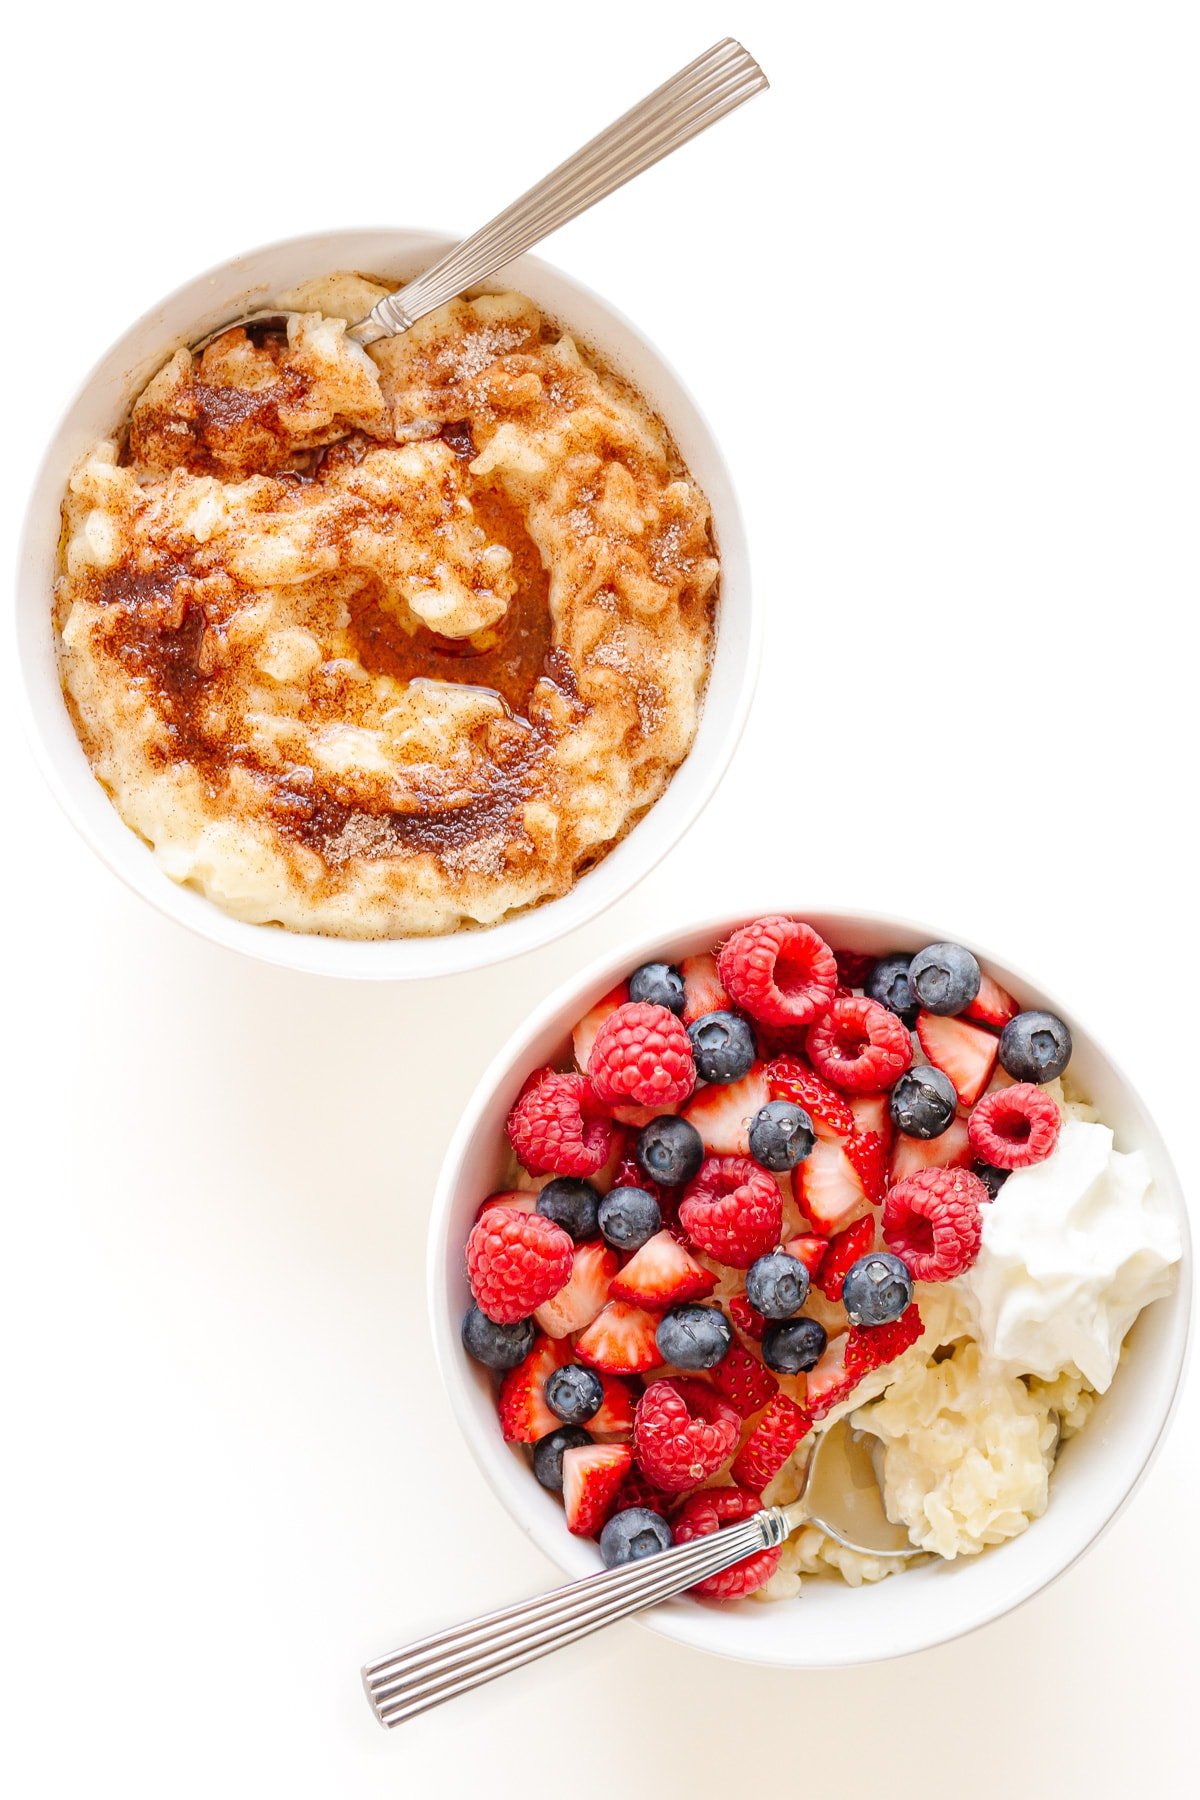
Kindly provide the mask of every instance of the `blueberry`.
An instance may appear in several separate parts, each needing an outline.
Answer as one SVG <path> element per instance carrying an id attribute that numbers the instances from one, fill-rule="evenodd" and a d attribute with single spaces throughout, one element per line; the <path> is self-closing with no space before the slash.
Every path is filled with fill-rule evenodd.
<path id="1" fill-rule="evenodd" d="M 1073 1046 L 1071 1032 L 1063 1020 L 1046 1011 L 1027 1011 L 1019 1014 L 1006 1024 L 1000 1038 L 999 1060 L 1005 1071 L 1017 1081 L 1044 1084 L 1061 1075 L 1070 1061 Z"/>
<path id="2" fill-rule="evenodd" d="M 632 1001 L 660 1005 L 679 1015 L 683 1012 L 685 1000 L 683 979 L 678 969 L 666 963 L 653 962 L 641 965 L 629 978 L 629 993 Z"/>
<path id="3" fill-rule="evenodd" d="M 697 1018 L 687 1029 L 699 1078 L 711 1083 L 726 1083 L 741 1079 L 750 1069 L 755 1059 L 755 1046 L 753 1034 L 748 1023 L 737 1015 L 726 1011 L 716 1011 Z"/>
<path id="4" fill-rule="evenodd" d="M 750 1122 L 748 1134 L 751 1157 L 763 1167 L 774 1172 L 784 1172 L 794 1167 L 809 1156 L 816 1140 L 811 1117 L 798 1105 L 786 1100 L 773 1100 L 763 1106 Z"/>
<path id="5" fill-rule="evenodd" d="M 891 1092 L 889 1105 L 892 1119 L 899 1131 L 914 1138 L 931 1139 L 943 1134 L 955 1118 L 957 1110 L 957 1094 L 952 1082 L 943 1071 L 932 1065 L 923 1065 L 910 1070 L 899 1078 Z"/>
<path id="6" fill-rule="evenodd" d="M 973 1166 L 973 1171 L 983 1183 L 991 1200 L 995 1200 L 1010 1172 L 982 1162 L 976 1162 Z"/>
<path id="7" fill-rule="evenodd" d="M 780 1374 L 792 1375 L 812 1369 L 823 1354 L 827 1341 L 827 1332 L 817 1320 L 807 1317 L 776 1321 L 766 1327 L 762 1342 L 763 1360 L 769 1368 Z"/>
<path id="8" fill-rule="evenodd" d="M 925 947 L 913 957 L 908 970 L 909 985 L 920 1006 L 929 1012 L 942 1015 L 954 1015 L 962 1012 L 978 993 L 982 978 L 980 966 L 973 954 L 962 946 L 950 943 L 938 943 Z"/>
<path id="9" fill-rule="evenodd" d="M 775 1250 L 758 1258 L 747 1271 L 745 1279 L 746 1296 L 755 1309 L 769 1319 L 787 1318 L 799 1312 L 808 1295 L 810 1283 L 809 1270 L 800 1260 L 781 1250 Z"/>
<path id="10" fill-rule="evenodd" d="M 582 1242 L 595 1237 L 597 1229 L 597 1217 L 600 1195 L 592 1184 L 582 1179 L 557 1178 L 544 1185 L 539 1194 L 535 1210 L 567 1231 L 575 1242 Z"/>
<path id="11" fill-rule="evenodd" d="M 606 1567 L 612 1568 L 650 1556 L 670 1547 L 673 1541 L 673 1534 L 666 1520 L 648 1508 L 631 1507 L 611 1518 L 602 1531 L 599 1542 L 601 1557 Z"/>
<path id="12" fill-rule="evenodd" d="M 591 1369 L 576 1363 L 562 1366 L 554 1370 L 546 1381 L 543 1391 L 547 1406 L 563 1422 L 570 1425 L 583 1425 L 598 1412 L 603 1402 L 603 1386 L 599 1376 Z"/>
<path id="13" fill-rule="evenodd" d="M 586 1431 L 574 1425 L 564 1425 L 539 1439 L 533 1448 L 533 1469 L 536 1478 L 542 1486 L 552 1491 L 561 1492 L 563 1485 L 563 1455 L 566 1450 L 586 1445 L 592 1441 Z"/>
<path id="14" fill-rule="evenodd" d="M 909 971 L 912 960 L 911 954 L 896 952 L 881 958 L 874 966 L 863 985 L 865 994 L 896 1014 L 910 1028 L 915 1025 L 920 1006 L 913 994 L 909 981 Z"/>
<path id="15" fill-rule="evenodd" d="M 462 1320 L 461 1335 L 464 1347 L 473 1358 L 488 1367 L 497 1370 L 508 1370 L 522 1362 L 532 1346 L 536 1332 L 534 1320 L 529 1318 L 507 1325 L 498 1324 L 489 1319 L 477 1305 L 472 1304 Z"/>
<path id="16" fill-rule="evenodd" d="M 692 1304 L 682 1304 L 667 1312 L 659 1322 L 656 1333 L 657 1346 L 665 1361 L 688 1371 L 701 1371 L 714 1367 L 724 1359 L 732 1344 L 732 1327 L 722 1311 L 715 1307 Z"/>
<path id="17" fill-rule="evenodd" d="M 699 1133 L 687 1120 L 673 1115 L 664 1115 L 650 1121 L 640 1132 L 635 1147 L 636 1161 L 646 1175 L 665 1185 L 678 1186 L 690 1181 L 698 1172 L 704 1160 L 704 1145 Z"/>
<path id="18" fill-rule="evenodd" d="M 662 1223 L 660 1209 L 653 1195 L 642 1189 L 630 1186 L 613 1188 L 600 1202 L 598 1213 L 599 1228 L 606 1242 L 621 1250 L 630 1251 L 638 1249 L 659 1231 Z"/>
<path id="19" fill-rule="evenodd" d="M 843 1303 L 851 1325 L 877 1326 L 896 1320 L 907 1308 L 913 1298 L 913 1279 L 908 1267 L 898 1256 L 886 1251 L 873 1251 L 857 1260 L 846 1273 L 843 1284 Z"/>

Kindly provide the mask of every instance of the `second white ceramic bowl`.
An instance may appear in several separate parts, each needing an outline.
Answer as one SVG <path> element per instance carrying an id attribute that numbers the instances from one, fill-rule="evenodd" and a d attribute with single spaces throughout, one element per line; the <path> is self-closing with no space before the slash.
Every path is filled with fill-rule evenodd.
<path id="1" fill-rule="evenodd" d="M 1136 1091 L 1072 1011 L 984 949 L 974 946 L 983 965 L 1026 1006 L 1051 1009 L 1070 1021 L 1074 1042 L 1072 1072 L 1125 1149 L 1142 1148 L 1150 1158 L 1157 1181 L 1179 1213 L 1185 1253 L 1171 1295 L 1147 1308 L 1133 1329 L 1116 1381 L 1081 1434 L 1066 1443 L 1054 1472 L 1050 1508 L 1021 1537 L 973 1559 L 920 1565 L 876 1585 L 853 1590 L 835 1580 L 809 1580 L 801 1601 L 706 1603 L 682 1597 L 641 1617 L 665 1637 L 728 1657 L 795 1668 L 841 1666 L 902 1655 L 961 1636 L 1021 1604 L 1064 1572 L 1097 1538 L 1125 1504 L 1148 1467 L 1173 1410 L 1184 1364 L 1191 1307 L 1191 1261 L 1187 1222 L 1177 1176 L 1156 1126 Z M 462 1349 L 458 1329 L 469 1300 L 463 1249 L 479 1203 L 500 1181 L 507 1114 L 529 1072 L 548 1063 L 569 1064 L 571 1028 L 588 1006 L 649 957 L 673 960 L 710 949 L 742 920 L 722 918 L 626 944 L 545 1000 L 518 1029 L 482 1079 L 448 1151 L 436 1195 L 429 1239 L 429 1300 L 436 1351 L 455 1417 L 492 1489 L 520 1525 L 570 1579 L 600 1567 L 594 1544 L 569 1536 L 559 1500 L 538 1486 L 523 1452 L 501 1441 L 491 1378 Z M 953 933 L 871 915 L 827 914 L 776 904 L 761 909 L 806 918 L 834 946 L 875 954 L 947 940 Z"/>
<path id="2" fill-rule="evenodd" d="M 177 290 L 135 323 L 87 377 L 58 427 L 36 479 L 20 553 L 15 626 L 29 734 L 45 774 L 61 805 L 92 847 L 129 886 L 163 912 L 215 942 L 274 964 L 335 976 L 381 979 L 438 976 L 486 966 L 535 948 L 588 921 L 632 888 L 665 855 L 703 808 L 728 764 L 745 724 L 759 660 L 759 618 L 750 587 L 745 531 L 724 458 L 693 397 L 661 354 L 615 308 L 570 276 L 533 257 L 520 258 L 484 285 L 522 290 L 637 386 L 668 425 L 693 475 L 709 498 L 723 568 L 717 642 L 705 706 L 693 749 L 654 808 L 568 894 L 488 928 L 430 937 L 359 942 L 248 924 L 229 916 L 198 892 L 175 884 L 162 872 L 147 844 L 126 827 L 91 773 L 63 702 L 55 660 L 50 611 L 61 525 L 60 506 L 70 468 L 90 443 L 115 431 L 148 378 L 173 351 L 240 313 L 262 306 L 303 279 L 342 268 L 403 280 L 429 265 L 453 240 L 412 229 L 320 232 L 268 245 L 220 265 Z"/>

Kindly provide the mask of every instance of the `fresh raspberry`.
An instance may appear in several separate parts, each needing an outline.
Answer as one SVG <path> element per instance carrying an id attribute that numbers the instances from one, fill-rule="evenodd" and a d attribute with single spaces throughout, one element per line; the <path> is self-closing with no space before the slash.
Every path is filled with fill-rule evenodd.
<path id="1" fill-rule="evenodd" d="M 777 916 L 761 919 L 736 930 L 718 954 L 718 975 L 735 1002 L 753 1017 L 769 1025 L 785 1027 L 808 1024 L 828 1007 L 837 986 L 837 967 L 829 947 L 811 927 L 799 921 Z"/>
<path id="2" fill-rule="evenodd" d="M 1057 1142 L 1062 1118 L 1057 1103 L 1034 1083 L 1018 1083 L 997 1090 L 981 1099 L 967 1121 L 970 1146 L 978 1159 L 994 1167 L 1013 1170 L 1040 1162 L 1050 1155 Z"/>
<path id="3" fill-rule="evenodd" d="M 872 1204 L 882 1204 L 887 1188 L 887 1153 L 882 1136 L 873 1130 L 853 1134 L 843 1145 L 843 1150 L 862 1183 L 865 1194 Z"/>
<path id="4" fill-rule="evenodd" d="M 778 1243 L 782 1224 L 782 1197 L 773 1176 L 746 1157 L 717 1156 L 707 1158 L 696 1177 L 688 1186 L 679 1207 L 679 1221 L 694 1244 L 729 1267 L 746 1268 Z"/>
<path id="5" fill-rule="evenodd" d="M 587 1072 L 596 1096 L 608 1105 L 635 1104 L 664 1111 L 680 1104 L 693 1092 L 696 1076 L 690 1040 L 684 1023 L 667 1007 L 645 1002 L 630 1002 L 616 1008 L 599 1026 L 588 1060 Z"/>
<path id="6" fill-rule="evenodd" d="M 981 1208 L 990 1198 L 980 1178 L 962 1168 L 929 1168 L 908 1176 L 889 1190 L 883 1207 L 882 1232 L 886 1245 L 906 1262 L 915 1280 L 931 1282 L 950 1280 L 972 1266 L 978 1254 L 981 1235 Z"/>
<path id="7" fill-rule="evenodd" d="M 744 1419 L 749 1418 L 767 1404 L 778 1391 L 778 1382 L 760 1360 L 740 1345 L 734 1344 L 711 1372 L 712 1383 L 719 1393 L 734 1406 Z"/>
<path id="8" fill-rule="evenodd" d="M 634 1508 L 646 1508 L 665 1518 L 672 1503 L 673 1497 L 656 1488 L 634 1467 L 618 1494 L 612 1509 L 612 1515 Z"/>
<path id="9" fill-rule="evenodd" d="M 707 1489 L 688 1498 L 673 1523 L 675 1543 L 689 1542 L 747 1518 L 762 1510 L 762 1503 L 758 1496 L 735 1487 Z M 778 1567 L 782 1553 L 782 1545 L 759 1551 L 695 1585 L 690 1591 L 702 1597 L 718 1599 L 738 1598 L 750 1594 L 770 1580 Z"/>
<path id="10" fill-rule="evenodd" d="M 807 1054 L 819 1074 L 837 1087 L 853 1093 L 878 1092 L 890 1087 L 912 1063 L 912 1045 L 909 1032 L 897 1015 L 865 995 L 836 998 L 825 1015 L 810 1027 L 806 1041 Z"/>
<path id="11" fill-rule="evenodd" d="M 508 1136 L 519 1162 L 531 1172 L 584 1178 L 599 1171 L 608 1159 L 614 1133 L 586 1077 L 546 1070 L 533 1079 L 526 1087 L 508 1117 Z"/>
<path id="12" fill-rule="evenodd" d="M 654 1382 L 646 1388 L 638 1404 L 634 1421 L 634 1448 L 637 1465 L 649 1483 L 663 1491 L 672 1494 L 694 1487 L 716 1472 L 732 1453 L 740 1434 L 741 1420 L 737 1411 L 710 1388 L 697 1381 L 670 1378 Z"/>
<path id="13" fill-rule="evenodd" d="M 841 1299 L 845 1274 L 855 1262 L 871 1251 L 874 1246 L 876 1231 L 876 1218 L 871 1214 L 834 1235 L 821 1261 L 815 1279 L 816 1284 L 825 1297 L 834 1302 Z"/>
<path id="14" fill-rule="evenodd" d="M 867 977 L 877 962 L 877 957 L 847 950 L 833 950 L 840 985 L 848 990 L 862 988 Z"/>
<path id="15" fill-rule="evenodd" d="M 924 1326 L 917 1304 L 911 1303 L 898 1319 L 882 1325 L 870 1327 L 858 1326 L 851 1327 L 846 1344 L 846 1367 L 858 1379 L 894 1361 L 921 1336 Z"/>
<path id="16" fill-rule="evenodd" d="M 742 1333 L 758 1342 L 762 1340 L 767 1322 L 764 1316 L 758 1312 L 743 1293 L 738 1293 L 731 1296 L 726 1303 L 731 1320 Z"/>
<path id="17" fill-rule="evenodd" d="M 473 1227 L 466 1245 L 467 1272 L 473 1297 L 487 1317 L 499 1324 L 511 1324 L 525 1318 L 562 1289 L 571 1276 L 575 1248 L 569 1234 L 540 1214 L 520 1212 L 509 1208 L 491 1207 Z"/>
<path id="18" fill-rule="evenodd" d="M 816 1124 L 825 1124 L 837 1136 L 849 1136 L 855 1130 L 855 1120 L 849 1102 L 826 1083 L 805 1063 L 793 1056 L 780 1056 L 768 1065 L 767 1076 L 771 1098 L 791 1101 L 810 1114 Z"/>
<path id="19" fill-rule="evenodd" d="M 768 1406 L 734 1461 L 732 1472 L 735 1480 L 753 1492 L 760 1493 L 780 1470 L 811 1427 L 813 1421 L 809 1413 L 783 1394 L 779 1394 Z"/>

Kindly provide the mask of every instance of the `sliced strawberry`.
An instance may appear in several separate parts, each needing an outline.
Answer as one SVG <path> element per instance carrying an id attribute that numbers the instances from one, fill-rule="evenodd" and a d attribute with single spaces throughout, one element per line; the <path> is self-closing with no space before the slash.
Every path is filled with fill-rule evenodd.
<path id="1" fill-rule="evenodd" d="M 711 1372 L 710 1378 L 714 1387 L 745 1418 L 749 1418 L 767 1404 L 778 1391 L 778 1382 L 761 1361 L 740 1345 L 734 1344 Z"/>
<path id="2" fill-rule="evenodd" d="M 546 1379 L 553 1370 L 572 1360 L 570 1345 L 540 1335 L 522 1363 L 505 1374 L 498 1400 L 498 1410 L 503 1438 L 508 1442 L 532 1443 L 557 1428 L 561 1422 L 546 1404 L 543 1391 Z"/>
<path id="3" fill-rule="evenodd" d="M 965 1009 L 965 1017 L 1001 1030 L 1020 1010 L 1019 1004 L 1013 997 L 988 975 L 984 974 L 977 994 Z"/>
<path id="4" fill-rule="evenodd" d="M 889 1094 L 885 1093 L 848 1095 L 849 1105 L 854 1121 L 854 1130 L 861 1135 L 871 1131 L 879 1136 L 886 1150 L 890 1149 L 894 1133 L 894 1125 L 891 1114 Z"/>
<path id="5" fill-rule="evenodd" d="M 708 1296 L 717 1284 L 717 1277 L 701 1264 L 666 1230 L 661 1230 L 641 1246 L 613 1279 L 609 1290 L 612 1298 L 651 1310 L 662 1311 L 682 1302 Z"/>
<path id="6" fill-rule="evenodd" d="M 651 1107 L 624 1103 L 612 1107 L 612 1116 L 619 1122 L 639 1130 L 653 1119 L 678 1110 L 675 1106 L 659 1106 Z"/>
<path id="7" fill-rule="evenodd" d="M 932 1140 L 921 1140 L 897 1133 L 889 1165 L 889 1187 L 908 1176 L 929 1167 L 970 1167 L 975 1159 L 969 1143 L 967 1121 L 956 1117 L 944 1133 Z"/>
<path id="8" fill-rule="evenodd" d="M 873 1248 L 876 1234 L 876 1217 L 872 1214 L 840 1232 L 831 1239 L 815 1277 L 816 1284 L 830 1301 L 840 1301 L 845 1274 L 853 1264 Z"/>
<path id="9" fill-rule="evenodd" d="M 593 1536 L 598 1533 L 611 1513 L 618 1494 L 632 1466 L 632 1451 L 626 1446 L 589 1444 L 568 1449 L 563 1456 L 563 1495 L 569 1532 L 582 1536 Z"/>
<path id="10" fill-rule="evenodd" d="M 815 1367 L 808 1372 L 806 1395 L 807 1409 L 813 1419 L 818 1420 L 851 1395 L 859 1383 L 863 1371 L 856 1367 L 847 1368 L 846 1354 L 849 1343 L 849 1333 L 844 1333 L 830 1341 Z"/>
<path id="11" fill-rule="evenodd" d="M 748 1127 L 751 1120 L 771 1098 L 765 1064 L 755 1064 L 741 1080 L 726 1084 L 713 1084 L 702 1088 L 682 1107 L 682 1115 L 700 1132 L 707 1154 L 749 1156 Z"/>
<path id="12" fill-rule="evenodd" d="M 603 1398 L 600 1408 L 587 1423 L 588 1431 L 596 1437 L 625 1439 L 631 1435 L 634 1415 L 634 1396 L 628 1384 L 617 1375 L 601 1375 Z"/>
<path id="13" fill-rule="evenodd" d="M 804 1264 L 811 1276 L 819 1266 L 829 1247 L 829 1240 L 823 1237 L 807 1235 L 802 1235 L 792 1239 L 783 1246 L 785 1252 Z"/>
<path id="14" fill-rule="evenodd" d="M 573 1048 L 576 1067 L 585 1074 L 595 1037 L 602 1023 L 620 1006 L 629 1001 L 628 984 L 622 983 L 601 998 L 577 1023 L 572 1034 Z"/>
<path id="15" fill-rule="evenodd" d="M 610 1300 L 578 1339 L 574 1348 L 577 1359 L 601 1371 L 618 1374 L 634 1374 L 662 1366 L 655 1336 L 659 1319 L 654 1314 L 620 1300 Z"/>
<path id="16" fill-rule="evenodd" d="M 874 1205 L 882 1203 L 887 1187 L 887 1154 L 883 1138 L 873 1130 L 854 1134 L 843 1143 L 844 1152 L 860 1179 L 867 1197 Z"/>
<path id="17" fill-rule="evenodd" d="M 797 1445 L 810 1429 L 813 1421 L 811 1413 L 783 1394 L 778 1394 L 770 1403 L 736 1457 L 731 1469 L 734 1481 L 755 1493 L 761 1493 L 782 1467 Z"/>
<path id="18" fill-rule="evenodd" d="M 535 1190 L 522 1189 L 498 1191 L 492 1194 L 482 1202 L 477 1212 L 475 1222 L 482 1218 L 486 1212 L 494 1207 L 502 1207 L 525 1213 L 533 1212 L 536 1208 L 539 1193 Z"/>
<path id="19" fill-rule="evenodd" d="M 684 984 L 685 1003 L 681 1017 L 686 1025 L 691 1025 L 698 1018 L 712 1012 L 730 1010 L 732 1002 L 718 975 L 716 958 L 709 953 L 683 959 L 679 965 Z"/>
<path id="20" fill-rule="evenodd" d="M 731 1296 L 726 1303 L 730 1318 L 741 1333 L 757 1342 L 761 1342 L 765 1331 L 767 1322 L 764 1316 L 758 1312 L 743 1293 L 739 1292 Z M 823 1250 L 825 1240 L 821 1240 Z"/>
<path id="21" fill-rule="evenodd" d="M 919 1042 L 929 1060 L 950 1077 L 961 1104 L 972 1107 L 988 1084 L 997 1060 L 999 1043 L 995 1035 L 956 1016 L 944 1016 L 922 1011 L 918 1016 L 916 1030 Z"/>
<path id="22" fill-rule="evenodd" d="M 855 1129 L 854 1114 L 846 1097 L 838 1093 L 796 1055 L 782 1055 L 768 1063 L 767 1074 L 771 1098 L 791 1101 L 810 1114 L 818 1137 L 845 1137 Z"/>
<path id="23" fill-rule="evenodd" d="M 839 1142 L 818 1139 L 809 1156 L 792 1171 L 792 1187 L 794 1196 L 805 1217 L 818 1232 L 830 1236 L 870 1211 L 870 1203 L 861 1178 Z"/>
<path id="24" fill-rule="evenodd" d="M 849 1331 L 846 1352 L 846 1368 L 852 1372 L 857 1371 L 862 1376 L 890 1363 L 900 1356 L 923 1334 L 924 1326 L 917 1304 L 912 1302 L 898 1319 L 882 1325 L 871 1327 L 855 1326 Z"/>
<path id="25" fill-rule="evenodd" d="M 610 1284 L 618 1269 L 619 1261 L 617 1254 L 599 1239 L 582 1245 L 575 1250 L 571 1273 L 565 1286 L 549 1300 L 535 1310 L 534 1317 L 540 1328 L 551 1338 L 560 1339 L 589 1326 L 609 1297 Z"/>

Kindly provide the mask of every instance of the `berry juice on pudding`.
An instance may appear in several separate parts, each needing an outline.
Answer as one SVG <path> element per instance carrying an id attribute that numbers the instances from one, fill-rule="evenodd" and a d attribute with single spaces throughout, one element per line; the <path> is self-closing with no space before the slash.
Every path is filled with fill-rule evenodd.
<path id="1" fill-rule="evenodd" d="M 1027 1529 L 1052 1501 L 1054 1459 L 1118 1374 L 1121 1344 L 1141 1309 L 1168 1290 L 1182 1246 L 1141 1152 L 1124 1153 L 1072 1082 L 1070 1026 L 1054 1014 L 1021 1007 L 960 944 L 872 957 L 832 948 L 804 921 L 773 917 L 748 922 L 708 955 L 643 964 L 576 1023 L 572 1066 L 533 1071 L 508 1116 L 508 1187 L 483 1199 L 465 1250 L 473 1303 L 462 1325 L 465 1350 L 496 1374 L 500 1432 L 531 1453 L 531 1477 L 563 1497 L 566 1529 L 595 1538 L 608 1565 L 640 1558 L 797 1495 L 813 1441 L 842 1418 L 873 1449 L 885 1511 L 923 1552 L 949 1560 L 982 1553 Z M 811 1575 L 870 1582 L 908 1566 L 844 1549 L 812 1525 L 698 1589 L 709 1598 L 787 1598 Z"/>

